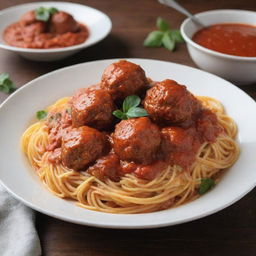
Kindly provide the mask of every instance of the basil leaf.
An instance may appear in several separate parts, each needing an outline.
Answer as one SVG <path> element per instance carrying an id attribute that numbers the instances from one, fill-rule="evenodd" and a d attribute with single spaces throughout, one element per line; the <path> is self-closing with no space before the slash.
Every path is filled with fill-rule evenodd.
<path id="1" fill-rule="evenodd" d="M 134 108 L 130 108 L 126 114 L 128 118 L 139 117 L 148 116 L 148 114 L 146 110 L 142 108 L 138 107 L 132 107 Z"/>
<path id="2" fill-rule="evenodd" d="M 9 87 L 4 84 L 2 85 L 0 85 L 0 91 L 2 91 L 4 93 L 8 94 L 10 92 Z"/>
<path id="3" fill-rule="evenodd" d="M 7 73 L 2 73 L 0 76 L 0 84 L 3 84 L 8 78 L 9 80 L 9 74 Z"/>
<path id="4" fill-rule="evenodd" d="M 175 42 L 180 43 L 185 42 L 180 32 L 180 30 L 171 30 L 170 29 L 169 34 L 171 37 Z"/>
<path id="5" fill-rule="evenodd" d="M 42 7 L 40 7 L 35 10 L 36 18 L 37 20 L 47 22 L 49 20 L 50 16 L 59 11 L 58 10 L 58 9 L 54 7 L 48 8 Z"/>
<path id="6" fill-rule="evenodd" d="M 149 33 L 145 40 L 144 41 L 144 46 L 149 47 L 160 47 L 162 44 L 162 39 L 164 35 L 165 34 L 161 31 L 154 31 L 150 33 Z"/>
<path id="7" fill-rule="evenodd" d="M 215 185 L 215 181 L 213 179 L 209 178 L 205 178 L 201 180 L 201 185 L 200 183 L 199 191 L 198 191 L 200 195 L 202 195 L 206 193 L 208 191 Z"/>
<path id="8" fill-rule="evenodd" d="M 2 73 L 0 76 L 0 91 L 1 91 L 8 94 L 9 93 L 11 93 L 16 90 L 16 87 L 12 81 L 11 81 L 8 73 Z"/>
<path id="9" fill-rule="evenodd" d="M 49 8 L 49 13 L 52 15 L 58 12 L 58 9 L 54 7 L 50 7 L 52 8 Z"/>
<path id="10" fill-rule="evenodd" d="M 160 17 L 158 17 L 156 22 L 156 26 L 162 31 L 167 31 L 169 29 L 169 25 L 165 20 Z"/>
<path id="11" fill-rule="evenodd" d="M 37 111 L 36 114 L 37 119 L 40 120 L 45 119 L 47 115 L 47 112 L 43 110 L 39 110 L 41 111 Z"/>
<path id="12" fill-rule="evenodd" d="M 128 111 L 130 108 L 139 106 L 139 105 L 141 101 L 140 97 L 139 97 L 136 95 L 129 95 L 131 96 L 127 96 L 124 101 L 123 104 L 122 109 L 123 107 L 123 111 L 124 113 Z"/>
<path id="13" fill-rule="evenodd" d="M 124 113 L 120 110 L 115 110 L 112 114 L 118 118 L 124 120 L 128 119 L 127 118 L 126 114 Z"/>
<path id="14" fill-rule="evenodd" d="M 50 19 L 50 13 L 48 9 L 43 7 L 40 7 L 35 10 L 36 18 L 37 20 L 42 21 L 46 21 L 44 22 L 48 21 L 49 17 Z"/>
<path id="15" fill-rule="evenodd" d="M 166 32 L 163 37 L 162 42 L 165 48 L 171 51 L 173 51 L 175 47 L 175 42 L 172 38 L 168 32 Z"/>

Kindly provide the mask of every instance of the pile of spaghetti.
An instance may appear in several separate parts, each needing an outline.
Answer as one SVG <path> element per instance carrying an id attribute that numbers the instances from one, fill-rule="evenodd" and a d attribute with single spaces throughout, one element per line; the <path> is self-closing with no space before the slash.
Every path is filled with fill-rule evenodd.
<path id="1" fill-rule="evenodd" d="M 195 199 L 206 192 L 218 182 L 224 170 L 230 167 L 237 159 L 239 155 L 239 149 L 235 139 L 237 132 L 237 127 L 233 120 L 225 114 L 224 108 L 219 101 L 208 97 L 194 96 L 184 87 L 171 80 L 165 80 L 161 82 L 156 82 L 146 79 L 144 71 L 138 65 L 125 61 L 121 61 L 108 66 L 99 85 L 80 90 L 72 97 L 62 98 L 45 110 L 37 113 L 40 120 L 29 127 L 22 136 L 22 148 L 31 164 L 48 190 L 59 197 L 73 200 L 86 209 L 111 213 L 143 213 L 157 211 L 177 206 Z M 134 95 L 139 95 L 143 99 L 141 108 L 139 97 Z M 121 106 L 123 101 L 123 108 L 118 110 Z"/>

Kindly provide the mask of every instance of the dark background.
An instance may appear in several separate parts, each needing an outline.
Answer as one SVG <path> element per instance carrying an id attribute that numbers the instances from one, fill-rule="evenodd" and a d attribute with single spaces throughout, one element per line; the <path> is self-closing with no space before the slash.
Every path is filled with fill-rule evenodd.
<path id="1" fill-rule="evenodd" d="M 147 230 L 115 230 L 94 228 L 72 224 L 55 219 L 39 213 L 36 216 L 36 223 L 44 255 L 64 256 L 75 255 L 97 256 L 101 255 L 105 256 L 148 255 L 177 255 L 181 256 L 196 255 L 216 255 L 251 256 L 256 255 L 256 204 L 255 199 L 256 191 L 255 189 L 237 203 L 218 213 L 193 222 L 171 227 Z M 180 63 L 191 66 L 195 66 L 189 56 L 185 44 L 179 45 L 176 51 L 172 53 L 162 48 L 154 49 L 142 47 L 142 43 L 147 33 L 154 29 L 156 19 L 159 15 L 168 20 L 173 28 L 178 28 L 185 17 L 172 9 L 161 5 L 155 0 L 91 0 L 81 1 L 71 1 L 97 8 L 109 15 L 113 23 L 113 29 L 108 37 L 96 45 L 86 49 L 71 57 L 62 61 L 47 63 L 32 62 L 24 59 L 13 53 L 0 49 L 0 73 L 8 72 L 16 84 L 20 86 L 43 74 L 62 67 L 93 60 L 112 58 L 125 58 L 131 57 L 157 59 Z M 256 11 L 256 0 L 180 0 L 179 3 L 194 13 L 215 9 L 243 9 Z M 8 0 L 0 0 L 0 9 L 28 2 L 35 2 L 37 1 Z M 256 84 L 240 87 L 256 99 Z M 0 93 L 0 102 L 5 99 L 6 95 Z"/>

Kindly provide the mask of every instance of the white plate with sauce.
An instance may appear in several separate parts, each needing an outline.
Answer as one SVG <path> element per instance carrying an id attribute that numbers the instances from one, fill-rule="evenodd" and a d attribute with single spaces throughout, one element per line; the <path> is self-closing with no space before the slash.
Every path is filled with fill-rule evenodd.
<path id="1" fill-rule="evenodd" d="M 154 60 L 140 59 L 130 59 L 130 61 L 137 63 L 146 71 L 146 75 L 156 81 L 168 78 L 176 80 L 179 84 L 184 84 L 193 94 L 213 97 L 221 101 L 229 115 L 234 119 L 238 126 L 238 141 L 241 151 L 240 157 L 234 165 L 229 169 L 215 188 L 201 197 L 191 202 L 178 207 L 157 212 L 142 214 L 113 214 L 91 211 L 76 206 L 74 202 L 58 198 L 50 193 L 43 185 L 21 151 L 20 144 L 20 137 L 27 127 L 34 121 L 35 113 L 51 104 L 61 97 L 70 96 L 76 89 L 88 86 L 99 82 L 104 69 L 117 59 L 90 62 L 63 68 L 40 77 L 30 82 L 18 90 L 1 105 L 0 112 L 1 131 L 0 136 L 1 145 L 0 150 L 0 179 L 7 190 L 16 198 L 31 208 L 51 216 L 74 223 L 99 227 L 116 228 L 153 228 L 173 225 L 186 222 L 207 216 L 227 207 L 237 201 L 256 186 L 256 163 L 255 159 L 256 143 L 256 104 L 247 94 L 230 83 L 216 76 L 197 69 L 173 63 Z"/>
<path id="2" fill-rule="evenodd" d="M 36 2 L 34 3 L 30 3 L 19 5 L 5 9 L 0 12 L 0 47 L 7 50 L 12 51 L 28 59 L 39 61 L 52 61 L 59 60 L 74 54 L 79 51 L 92 45 L 93 45 L 102 40 L 110 33 L 112 26 L 111 20 L 107 15 L 96 9 L 83 5 L 74 3 L 64 2 Z M 74 46 L 50 49 L 38 49 L 24 48 L 11 46 L 6 43 L 3 38 L 3 33 L 6 27 L 13 23 L 17 22 L 23 14 L 27 12 L 35 9 L 42 6 L 49 8 L 54 7 L 59 10 L 64 11 L 70 14 L 74 17 L 76 21 L 86 25 L 89 31 L 89 37 L 82 43 Z"/>

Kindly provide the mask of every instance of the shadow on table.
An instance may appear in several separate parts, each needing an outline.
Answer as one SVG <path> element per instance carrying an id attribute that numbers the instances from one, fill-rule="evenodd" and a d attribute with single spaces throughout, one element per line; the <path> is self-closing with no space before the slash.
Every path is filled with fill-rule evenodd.
<path id="1" fill-rule="evenodd" d="M 193 222 L 171 227 L 145 230 L 120 230 L 102 229 L 76 225 L 51 218 L 38 213 L 37 224 L 39 233 L 44 253 L 44 255 L 70 255 L 74 256 L 83 255 L 99 255 L 103 256 L 107 255 L 116 256 L 145 255 L 149 256 L 158 255 L 177 255 L 181 256 L 202 255 L 221 256 L 219 255 L 246 256 L 255 255 L 256 247 L 256 206 L 249 210 L 247 206 L 255 205 L 255 190 L 234 205 L 218 213 Z"/>

